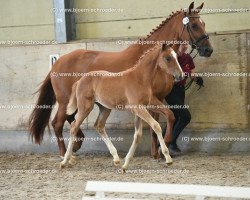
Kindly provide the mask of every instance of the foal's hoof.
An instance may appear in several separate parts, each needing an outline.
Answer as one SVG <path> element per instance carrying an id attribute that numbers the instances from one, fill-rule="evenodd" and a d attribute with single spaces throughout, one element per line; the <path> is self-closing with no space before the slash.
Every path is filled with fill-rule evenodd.
<path id="1" fill-rule="evenodd" d="M 128 166 L 124 166 L 123 164 L 122 169 L 122 174 L 125 174 L 127 169 L 128 169 Z"/>
<path id="2" fill-rule="evenodd" d="M 166 160 L 166 164 L 169 166 L 173 164 L 173 161 L 171 157 L 170 158 Z"/>
<path id="3" fill-rule="evenodd" d="M 174 163 L 172 162 L 166 162 L 167 167 L 168 166 L 170 166 Z"/>
<path id="4" fill-rule="evenodd" d="M 66 164 L 61 162 L 60 165 L 60 169 L 61 171 L 64 167 L 65 169 Z"/>
<path id="5" fill-rule="evenodd" d="M 118 161 L 113 161 L 115 166 L 120 166 L 121 162 L 120 164 L 120 160 L 116 160 Z"/>
<path id="6" fill-rule="evenodd" d="M 70 160 L 69 161 L 70 166 L 71 165 L 75 165 L 77 162 L 76 157 L 75 156 L 71 156 Z"/>

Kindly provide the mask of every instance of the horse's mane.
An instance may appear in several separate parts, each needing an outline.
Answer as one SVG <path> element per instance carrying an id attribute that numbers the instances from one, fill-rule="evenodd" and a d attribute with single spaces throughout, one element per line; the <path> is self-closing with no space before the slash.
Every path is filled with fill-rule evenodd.
<path id="1" fill-rule="evenodd" d="M 150 34 L 147 35 L 147 37 L 138 39 L 141 41 L 146 40 L 156 32 L 160 29 L 168 22 L 174 17 L 180 14 L 181 13 L 182 13 L 185 11 L 182 9 L 175 12 L 171 12 L 173 13 L 169 15 L 166 19 L 162 21 L 163 22 L 156 27 L 157 28 L 152 29 L 152 32 L 151 30 Z"/>

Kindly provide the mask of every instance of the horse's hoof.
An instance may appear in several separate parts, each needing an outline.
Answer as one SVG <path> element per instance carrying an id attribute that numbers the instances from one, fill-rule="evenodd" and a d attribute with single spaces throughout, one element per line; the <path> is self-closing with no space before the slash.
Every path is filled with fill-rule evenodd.
<path id="1" fill-rule="evenodd" d="M 77 141 L 76 143 L 75 141 L 73 148 L 73 152 L 77 152 L 81 147 L 82 145 L 82 141 Z"/>
<path id="2" fill-rule="evenodd" d="M 118 161 L 113 161 L 115 166 L 120 166 L 121 162 L 120 164 L 120 160 L 116 160 Z"/>

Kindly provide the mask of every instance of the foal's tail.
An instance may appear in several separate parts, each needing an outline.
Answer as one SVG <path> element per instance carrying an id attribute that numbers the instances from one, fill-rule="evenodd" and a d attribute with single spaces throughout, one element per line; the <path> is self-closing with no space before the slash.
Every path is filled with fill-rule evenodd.
<path id="1" fill-rule="evenodd" d="M 40 94 L 36 103 L 36 107 L 33 110 L 29 118 L 28 127 L 29 125 L 29 132 L 33 142 L 34 139 L 36 144 L 40 144 L 43 139 L 44 132 L 45 128 L 49 125 L 49 120 L 52 110 L 52 108 L 56 101 L 55 94 L 53 90 L 50 77 L 50 73 L 49 73 L 37 92 Z"/>
<path id="2" fill-rule="evenodd" d="M 71 94 L 69 102 L 67 108 L 67 113 L 68 115 L 72 115 L 77 109 L 77 102 L 76 93 L 77 83 L 77 82 L 73 84 L 75 85 L 73 85 Z"/>

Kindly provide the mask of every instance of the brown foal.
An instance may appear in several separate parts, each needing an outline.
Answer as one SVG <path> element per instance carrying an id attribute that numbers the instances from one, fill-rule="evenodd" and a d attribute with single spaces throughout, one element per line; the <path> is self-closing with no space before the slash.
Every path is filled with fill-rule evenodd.
<path id="1" fill-rule="evenodd" d="M 92 71 L 103 70 L 111 72 L 120 72 L 128 69 L 135 64 L 142 54 L 155 45 L 149 44 L 142 45 L 138 43 L 130 46 L 121 52 L 109 52 L 82 50 L 77 50 L 61 57 L 57 61 L 39 89 L 39 97 L 36 104 L 39 105 L 50 105 L 50 109 L 41 109 L 35 108 L 30 115 L 29 124 L 29 129 L 31 137 L 39 144 L 41 143 L 43 138 L 45 127 L 48 126 L 53 105 L 57 102 L 58 104 L 58 110 L 52 122 L 53 127 L 56 135 L 60 153 L 61 156 L 64 156 L 66 149 L 62 134 L 63 126 L 66 120 L 70 123 L 74 121 L 76 112 L 71 115 L 66 115 L 66 108 L 71 94 L 72 86 L 80 77 L 69 76 L 67 77 L 60 76 L 60 73 L 86 73 Z M 156 42 L 161 41 L 170 41 L 176 39 L 179 41 L 188 41 L 196 46 L 201 56 L 209 57 L 213 51 L 210 43 L 205 33 L 205 24 L 199 18 L 199 10 L 203 8 L 203 4 L 194 10 L 194 3 L 191 3 L 187 11 L 178 11 L 164 21 L 144 39 L 140 42 L 145 42 L 152 41 Z M 164 80 L 160 77 L 164 76 L 159 73 L 155 76 L 153 92 L 161 102 L 167 94 L 166 91 L 169 91 Z M 157 149 L 157 142 L 154 134 L 153 151 L 154 158 L 155 157 L 159 156 Z M 78 140 L 74 145 L 74 150 L 78 150 L 81 146 L 82 140 Z M 167 132 L 165 139 L 167 143 L 171 138 L 170 132 Z M 189 23 L 185 25 L 183 19 L 189 17 Z M 85 137 L 79 128 L 78 137 Z M 102 108 L 102 110 L 106 109 L 107 117 L 109 116 L 110 110 L 106 108 Z"/>
<path id="2" fill-rule="evenodd" d="M 148 110 L 159 113 L 162 113 L 168 120 L 168 113 L 166 116 L 166 111 L 171 112 L 155 95 L 153 90 L 155 78 L 158 72 L 166 74 L 167 85 L 170 85 L 170 90 L 172 89 L 174 78 L 181 81 L 184 76 L 183 72 L 177 60 L 176 52 L 170 47 L 164 44 L 162 47 L 156 46 L 145 53 L 134 67 L 123 72 L 118 73 L 113 73 L 112 76 L 105 76 L 106 71 L 94 71 L 88 73 L 73 85 L 71 97 L 67 109 L 67 114 L 73 114 L 78 108 L 78 114 L 76 120 L 72 123 L 71 130 L 71 138 L 64 159 L 61 163 L 61 167 L 64 167 L 71 158 L 73 147 L 73 143 L 76 139 L 79 128 L 82 123 L 92 110 L 96 101 L 101 108 L 105 107 L 111 109 L 124 108 L 129 110 L 136 115 L 134 140 L 130 149 L 125 159 L 125 163 L 122 168 L 126 171 L 130 160 L 133 156 L 137 145 L 142 134 L 142 120 L 148 123 L 155 132 L 156 133 L 161 146 L 162 152 L 165 157 L 167 165 L 172 163 L 172 159 L 169 154 L 168 149 L 163 139 L 161 127 L 157 121 L 149 114 Z M 106 120 L 109 113 L 101 109 L 100 114 L 95 124 L 95 127 L 105 142 L 109 150 L 113 157 L 114 164 L 119 166 L 120 160 L 117 151 L 109 139 L 105 129 Z M 104 76 L 95 76 L 99 74 L 104 74 Z M 169 123 L 168 126 L 172 127 L 174 125 Z"/>

